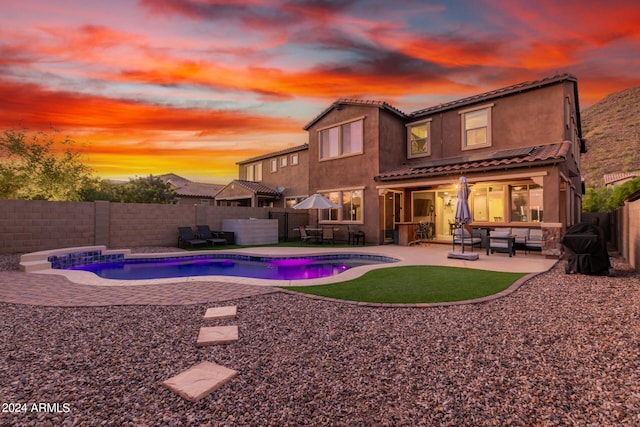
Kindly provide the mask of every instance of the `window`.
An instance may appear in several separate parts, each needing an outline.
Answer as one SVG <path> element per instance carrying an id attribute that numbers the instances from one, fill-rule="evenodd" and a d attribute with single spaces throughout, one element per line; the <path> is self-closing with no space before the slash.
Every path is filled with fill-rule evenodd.
<path id="1" fill-rule="evenodd" d="M 539 185 L 535 184 L 514 185 L 510 186 L 511 216 L 511 222 L 539 222 L 543 221 L 543 188 Z"/>
<path id="2" fill-rule="evenodd" d="M 462 124 L 462 148 L 463 150 L 487 147 L 491 146 L 491 108 L 493 104 L 460 112 Z"/>
<path id="3" fill-rule="evenodd" d="M 320 156 L 320 160 L 356 154 L 362 153 L 363 145 L 363 120 L 361 119 L 330 128 L 319 130 Z"/>
<path id="4" fill-rule="evenodd" d="M 297 165 L 299 161 L 299 157 L 298 153 L 295 153 L 291 155 L 291 165 Z"/>
<path id="5" fill-rule="evenodd" d="M 245 173 L 246 177 L 245 179 L 249 181 L 262 181 L 262 163 L 260 162 L 261 163 L 256 163 L 248 165 L 246 167 Z"/>
<path id="6" fill-rule="evenodd" d="M 286 167 L 288 164 L 288 157 L 285 156 L 280 158 L 280 166 L 282 167 Z"/>
<path id="7" fill-rule="evenodd" d="M 363 190 L 343 190 L 341 191 L 337 191 L 325 193 L 322 195 L 340 206 L 340 208 L 334 209 L 325 209 L 321 211 L 320 216 L 322 221 L 360 222 L 363 220 Z"/>
<path id="8" fill-rule="evenodd" d="M 272 159 L 270 163 L 270 171 L 273 172 L 277 172 L 278 168 L 278 166 L 277 159 Z"/>
<path id="9" fill-rule="evenodd" d="M 321 210 L 321 214 L 320 216 L 321 220 L 328 221 L 336 221 L 339 219 L 338 215 L 340 210 L 331 208 L 329 209 L 325 209 Z M 340 192 L 331 192 L 323 194 L 324 197 L 337 204 L 340 204 Z"/>
<path id="10" fill-rule="evenodd" d="M 430 155 L 430 121 L 408 125 L 407 128 L 407 157 L 410 158 L 421 157 Z"/>
<path id="11" fill-rule="evenodd" d="M 299 197 L 286 197 L 285 200 L 285 207 L 290 208 L 292 208 L 299 203 L 303 201 L 306 197 L 302 197 L 298 196 Z"/>
<path id="12" fill-rule="evenodd" d="M 473 220 L 479 222 L 492 222 L 501 223 L 505 222 L 504 213 L 504 185 L 493 185 L 485 186 L 474 186 L 472 193 L 473 201 L 472 200 L 473 210 Z"/>
<path id="13" fill-rule="evenodd" d="M 362 221 L 362 190 L 356 190 L 354 191 L 342 191 L 342 221 Z"/>

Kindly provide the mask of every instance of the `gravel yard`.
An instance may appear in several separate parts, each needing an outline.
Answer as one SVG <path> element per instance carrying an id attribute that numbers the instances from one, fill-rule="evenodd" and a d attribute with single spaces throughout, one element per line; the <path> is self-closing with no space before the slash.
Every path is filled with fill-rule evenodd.
<path id="1" fill-rule="evenodd" d="M 640 276 L 614 257 L 615 278 L 565 274 L 563 263 L 536 277 L 505 298 L 475 305 L 428 308 L 371 308 L 317 300 L 281 293 L 246 298 L 217 305 L 238 305 L 237 319 L 213 322 L 202 319 L 208 305 L 168 306 L 124 306 L 81 308 L 54 308 L 0 303 L 0 393 L 4 411 L 26 403 L 27 413 L 0 413 L 0 425 L 65 425 L 170 426 L 199 425 L 224 426 L 567 426 L 640 426 Z M 197 403 L 190 403 L 161 386 L 163 381 L 202 361 L 211 361 L 239 371 L 241 375 Z M 238 324 L 241 336 L 237 343 L 221 346 L 196 348 L 195 343 L 200 326 Z M 18 256 L 0 256 L 0 269 L 15 269 Z M 32 404 L 50 403 L 47 409 L 39 413 Z"/>

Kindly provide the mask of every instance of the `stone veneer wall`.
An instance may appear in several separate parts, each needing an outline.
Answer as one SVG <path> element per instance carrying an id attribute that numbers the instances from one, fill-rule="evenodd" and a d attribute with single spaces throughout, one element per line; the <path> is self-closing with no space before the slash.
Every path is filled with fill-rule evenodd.
<path id="1" fill-rule="evenodd" d="M 177 246 L 177 227 L 207 224 L 214 230 L 221 230 L 222 222 L 225 218 L 245 219 L 254 218 L 267 219 L 270 211 L 284 211 L 283 208 L 222 207 L 195 205 L 132 204 L 101 202 L 56 202 L 40 201 L 0 200 L 0 253 L 26 253 L 58 248 L 103 245 L 112 248 L 128 248 L 142 246 Z"/>
<path id="2" fill-rule="evenodd" d="M 564 232 L 563 225 L 560 223 L 541 223 L 542 239 L 542 254 L 549 256 L 559 256 L 562 251 L 561 239 Z"/>

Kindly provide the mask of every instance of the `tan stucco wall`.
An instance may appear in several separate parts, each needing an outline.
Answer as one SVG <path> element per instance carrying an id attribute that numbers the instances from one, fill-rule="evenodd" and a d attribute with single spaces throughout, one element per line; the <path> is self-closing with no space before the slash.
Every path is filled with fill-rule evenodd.
<path id="1" fill-rule="evenodd" d="M 554 143 L 559 143 L 565 140 L 564 107 L 563 101 L 565 94 L 563 85 L 556 85 L 487 101 L 479 102 L 473 105 L 466 105 L 456 109 L 430 115 L 420 116 L 416 121 L 431 119 L 431 156 L 423 158 L 406 160 L 409 164 L 464 155 L 480 155 L 513 148 Z M 460 111 L 483 106 L 493 105 L 491 112 L 492 116 L 492 144 L 490 147 L 462 151 L 462 127 Z"/>
<path id="2" fill-rule="evenodd" d="M 297 151 L 299 164 L 297 165 L 290 165 L 291 154 L 287 154 L 289 164 L 285 167 L 281 167 L 279 161 L 281 156 L 274 156 L 278 161 L 278 168 L 276 172 L 271 172 L 271 159 L 263 160 L 263 178 L 262 183 L 274 189 L 279 186 L 284 187 L 283 198 L 278 202 L 277 206 L 284 206 L 284 197 L 309 196 L 309 150 Z"/>
<path id="3" fill-rule="evenodd" d="M 624 208 L 624 218 L 625 216 L 623 234 L 623 253 L 630 265 L 638 271 L 640 271 L 640 199 L 632 202 L 627 202 Z"/>
<path id="4" fill-rule="evenodd" d="M 379 162 L 381 158 L 379 152 L 378 137 L 380 130 L 380 113 L 377 107 L 346 105 L 339 110 L 335 109 L 313 125 L 309 130 L 309 164 L 315 166 L 309 169 L 309 194 L 321 191 L 325 191 L 358 188 L 363 188 L 364 208 L 364 224 L 358 226 L 365 233 L 367 242 L 379 242 L 380 230 L 378 226 L 379 222 L 378 195 L 374 178 L 379 172 Z M 319 161 L 319 134 L 317 130 L 341 123 L 364 115 L 363 128 L 363 153 L 349 156 Z M 391 127 L 386 119 L 385 126 Z"/>

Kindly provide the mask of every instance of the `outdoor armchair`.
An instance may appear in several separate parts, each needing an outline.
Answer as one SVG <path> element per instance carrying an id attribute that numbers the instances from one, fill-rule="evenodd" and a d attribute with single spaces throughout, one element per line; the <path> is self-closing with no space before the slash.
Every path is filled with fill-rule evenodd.
<path id="1" fill-rule="evenodd" d="M 215 246 L 215 244 L 219 243 L 223 245 L 227 245 L 227 241 L 223 234 L 225 233 L 215 231 L 211 231 L 209 225 L 197 225 L 197 237 L 204 240 L 212 246 Z"/>
<path id="2" fill-rule="evenodd" d="M 533 250 L 537 250 L 542 251 L 542 229 L 531 229 L 527 241 L 525 245 L 525 251 Z"/>
<path id="3" fill-rule="evenodd" d="M 178 234 L 179 232 L 178 241 L 178 247 L 183 248 L 185 244 L 187 244 L 192 247 L 198 245 L 205 245 L 207 244 L 206 240 L 200 239 L 198 238 L 191 227 L 178 227 Z"/>
<path id="4" fill-rule="evenodd" d="M 453 247 L 455 251 L 455 245 L 460 245 L 464 244 L 465 247 L 470 246 L 473 252 L 473 246 L 478 246 L 480 247 L 482 243 L 482 239 L 479 233 L 471 233 L 463 227 L 453 229 Z"/>

